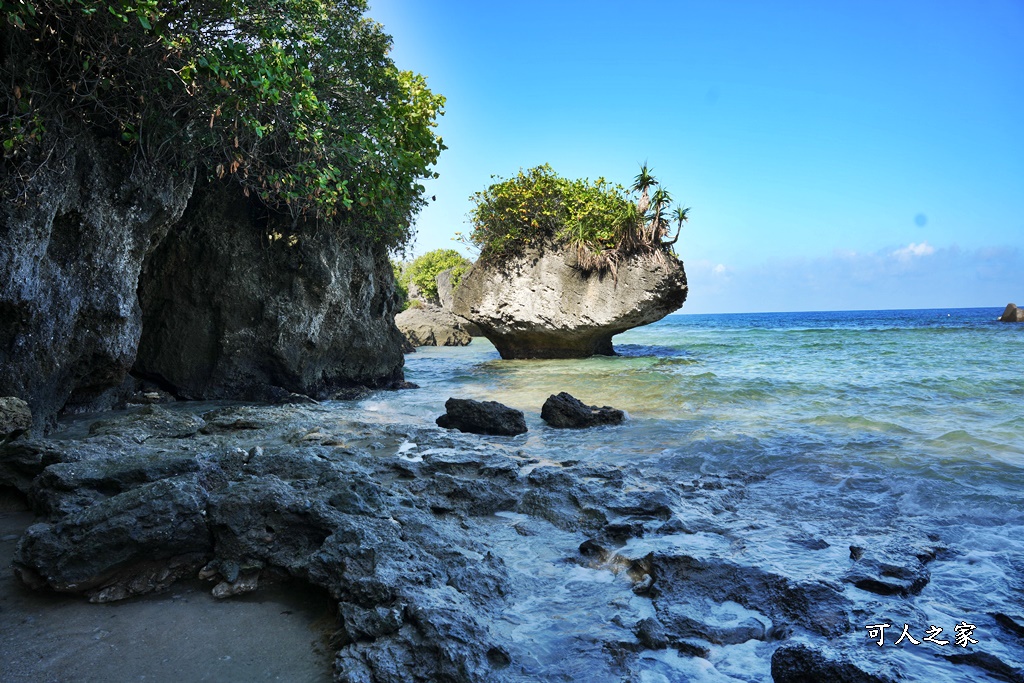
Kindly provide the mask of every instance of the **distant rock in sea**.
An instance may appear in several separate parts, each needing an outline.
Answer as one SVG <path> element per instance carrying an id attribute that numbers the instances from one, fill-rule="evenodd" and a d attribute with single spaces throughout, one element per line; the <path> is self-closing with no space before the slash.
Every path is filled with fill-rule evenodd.
<path id="1" fill-rule="evenodd" d="M 999 321 L 1004 322 L 1024 322 L 1024 309 L 1020 309 L 1013 303 L 1009 303 L 1004 310 L 1003 314 L 1000 316 Z"/>
<path id="2" fill-rule="evenodd" d="M 395 323 L 412 347 L 425 346 L 465 346 L 471 342 L 471 337 L 464 327 L 461 320 L 451 313 L 439 307 L 424 304 L 416 307 L 412 307 L 398 314 L 395 318 Z"/>
<path id="3" fill-rule="evenodd" d="M 478 261 L 464 276 L 454 295 L 454 313 L 476 324 L 504 359 L 531 358 L 580 358 L 595 355 L 614 355 L 612 337 L 629 329 L 654 322 L 679 309 L 687 297 L 687 283 L 683 265 L 675 256 L 663 251 L 633 255 L 618 262 L 615 273 L 582 270 L 574 261 L 571 251 L 549 246 L 543 249 L 528 249 L 518 256 L 494 262 Z"/>

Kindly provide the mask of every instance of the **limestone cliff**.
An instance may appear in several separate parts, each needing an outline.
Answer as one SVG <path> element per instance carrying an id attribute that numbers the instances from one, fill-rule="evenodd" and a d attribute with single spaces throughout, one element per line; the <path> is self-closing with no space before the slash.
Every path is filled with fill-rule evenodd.
<path id="1" fill-rule="evenodd" d="M 654 322 L 679 309 L 686 299 L 687 287 L 683 263 L 664 250 L 635 254 L 618 262 L 615 277 L 609 272 L 588 272 L 576 267 L 571 252 L 549 246 L 545 249 L 529 249 L 517 256 L 493 262 L 479 261 L 464 276 L 454 295 L 454 313 L 475 323 L 504 358 L 571 358 L 614 354 L 611 337 L 632 328 Z"/>
<path id="2" fill-rule="evenodd" d="M 18 201 L 6 201 L 0 208 L 0 393 L 18 397 L 30 404 L 36 430 L 52 427 L 59 412 L 110 409 L 131 369 L 158 380 L 182 397 L 272 400 L 292 392 L 324 397 L 354 386 L 387 387 L 402 378 L 402 337 L 394 325 L 394 284 L 384 247 L 360 246 L 336 231 L 269 212 L 234 186 L 201 183 L 192 197 L 196 174 L 191 170 L 157 173 L 136 162 L 113 140 L 82 131 L 59 150 L 58 161 L 39 169 Z"/>
<path id="3" fill-rule="evenodd" d="M 104 392 L 120 384 L 134 361 L 142 326 L 142 313 L 135 294 L 143 260 L 183 212 L 192 190 L 194 173 L 190 170 L 171 175 L 158 173 L 133 160 L 120 144 L 86 131 L 67 131 L 68 137 L 54 149 L 51 163 L 36 171 L 19 197 L 4 200 L 0 209 L 0 395 L 14 395 L 30 403 L 37 428 L 51 423 L 58 410 L 105 408 Z"/>
<path id="4" fill-rule="evenodd" d="M 160 380 L 181 396 L 189 398 L 235 398 L 271 400 L 293 392 L 325 399 L 353 386 L 385 386 L 402 378 L 402 337 L 393 322 L 396 302 L 391 268 L 384 249 L 354 244 L 340 230 L 267 210 L 243 195 L 236 186 L 217 183 L 198 189 L 185 214 L 147 262 L 138 288 L 144 314 L 136 370 L 142 375 Z"/>

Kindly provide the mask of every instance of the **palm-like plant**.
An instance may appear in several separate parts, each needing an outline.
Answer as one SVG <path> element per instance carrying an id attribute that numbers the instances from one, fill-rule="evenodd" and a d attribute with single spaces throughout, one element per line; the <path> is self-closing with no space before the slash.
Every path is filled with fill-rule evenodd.
<path id="1" fill-rule="evenodd" d="M 638 211 L 642 215 L 646 213 L 650 205 L 649 189 L 659 184 L 653 175 L 646 162 L 640 166 L 640 171 L 634 180 L 633 184 L 630 188 L 630 191 L 639 192 L 641 196 L 637 204 Z"/>
<path id="2" fill-rule="evenodd" d="M 649 238 L 651 244 L 656 244 L 667 232 L 668 221 L 666 219 L 666 212 L 671 202 L 671 196 L 669 192 L 663 188 L 658 188 L 653 194 L 650 199 L 650 226 Z"/>
<path id="3" fill-rule="evenodd" d="M 677 241 L 679 237 L 683 223 L 688 220 L 688 213 L 690 209 L 689 207 L 679 207 L 677 206 L 672 213 L 672 217 L 677 223 L 677 234 L 672 240 L 666 243 L 668 245 L 674 245 Z"/>

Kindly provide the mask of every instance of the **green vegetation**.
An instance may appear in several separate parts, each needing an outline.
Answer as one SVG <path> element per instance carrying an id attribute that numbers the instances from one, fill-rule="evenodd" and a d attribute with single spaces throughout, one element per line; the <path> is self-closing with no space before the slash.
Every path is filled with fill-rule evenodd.
<path id="1" fill-rule="evenodd" d="M 399 71 L 388 56 L 391 40 L 377 23 L 365 17 L 366 0 L 193 0 L 185 3 L 156 0 L 0 0 L 0 75 L 5 83 L 0 112 L 0 135 L 5 157 L 0 189 L 10 200 L 24 193 L 28 179 L 54 157 L 62 141 L 84 128 L 119 141 L 142 163 L 158 169 L 184 169 L 196 163 L 210 175 L 234 181 L 270 206 L 331 221 L 393 248 L 402 247 L 411 235 L 410 220 L 423 203 L 421 182 L 445 146 L 433 131 L 437 117 L 443 114 L 444 98 L 429 91 L 422 75 Z"/>
<path id="2" fill-rule="evenodd" d="M 407 301 L 410 285 L 414 284 L 421 294 L 428 298 L 436 298 L 438 294 L 436 279 L 438 274 L 448 269 L 452 269 L 452 283 L 453 289 L 457 287 L 463 275 L 472 263 L 455 250 L 448 250 L 438 249 L 426 253 L 412 261 L 407 263 L 398 263 L 393 261 L 392 265 L 403 301 Z"/>
<path id="3" fill-rule="evenodd" d="M 658 183 L 645 164 L 629 190 L 600 178 L 595 182 L 561 178 L 548 164 L 520 172 L 513 178 L 500 181 L 470 197 L 475 206 L 471 212 L 472 231 L 468 240 L 481 249 L 481 259 L 495 259 L 517 254 L 528 246 L 552 242 L 575 251 L 578 266 L 585 271 L 614 270 L 618 259 L 636 253 L 660 253 L 671 248 L 679 237 L 665 241 L 669 231 L 668 219 L 671 197 L 667 191 L 659 187 L 651 194 Z M 680 229 L 688 217 L 688 209 L 679 207 L 672 214 Z M 640 198 L 634 203 L 629 192 L 640 192 Z"/>

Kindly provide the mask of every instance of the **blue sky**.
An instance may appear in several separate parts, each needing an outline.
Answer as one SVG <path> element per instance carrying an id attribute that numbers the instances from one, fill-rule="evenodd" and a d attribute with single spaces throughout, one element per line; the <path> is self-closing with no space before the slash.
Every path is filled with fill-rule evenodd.
<path id="1" fill-rule="evenodd" d="M 419 215 L 414 253 L 459 246 L 450 239 L 456 231 L 468 232 L 469 196 L 499 177 L 546 162 L 568 177 L 604 177 L 627 185 L 646 159 L 663 185 L 693 211 L 676 248 L 686 265 L 691 291 L 683 313 L 993 306 L 1024 302 L 1024 2 L 1013 0 L 902 2 L 650 2 L 628 7 L 623 2 L 447 2 L 443 0 L 371 0 L 370 13 L 394 38 L 393 56 L 399 67 L 424 73 L 432 89 L 448 97 L 439 130 L 447 146 L 427 191 L 437 199 Z"/>

